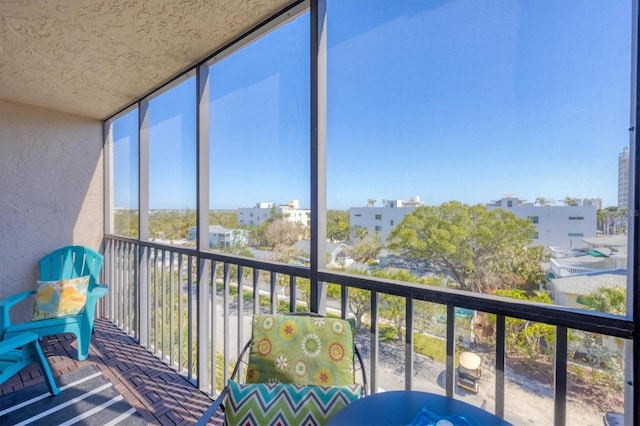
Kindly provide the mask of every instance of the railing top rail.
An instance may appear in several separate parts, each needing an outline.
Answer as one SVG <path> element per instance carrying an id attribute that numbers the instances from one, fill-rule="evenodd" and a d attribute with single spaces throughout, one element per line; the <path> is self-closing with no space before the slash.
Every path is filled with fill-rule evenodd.
<path id="1" fill-rule="evenodd" d="M 250 258 L 213 252 L 205 252 L 196 250 L 196 248 L 180 247 L 153 242 L 142 241 L 135 239 L 126 237 L 111 235 L 105 235 L 105 239 L 118 241 L 155 249 L 175 252 L 193 256 L 197 255 L 202 258 L 215 261 L 229 263 L 262 270 L 291 275 L 308 279 L 310 276 L 309 268 L 301 266 L 291 265 L 254 259 Z"/>
<path id="2" fill-rule="evenodd" d="M 516 318 L 591 332 L 604 334 L 627 339 L 633 338 L 634 324 L 632 318 L 594 311 L 587 311 L 563 306 L 539 303 L 471 292 L 455 289 L 437 287 L 379 278 L 372 278 L 360 275 L 325 270 L 319 272 L 319 278 L 323 281 L 402 297 L 448 305 Z"/>

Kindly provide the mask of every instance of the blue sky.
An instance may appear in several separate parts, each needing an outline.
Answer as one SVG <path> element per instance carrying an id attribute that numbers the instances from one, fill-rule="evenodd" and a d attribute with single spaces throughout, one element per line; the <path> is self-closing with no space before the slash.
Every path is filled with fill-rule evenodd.
<path id="1" fill-rule="evenodd" d="M 510 193 L 533 202 L 537 196 L 561 201 L 564 197 L 602 198 L 605 206 L 617 204 L 617 155 L 628 142 L 631 33 L 630 0 L 536 0 L 512 1 L 496 0 L 406 1 L 330 0 L 328 4 L 328 34 L 327 193 L 329 209 L 366 205 L 367 199 L 405 199 L 416 194 L 428 205 L 455 199 L 472 204 L 489 202 Z M 283 203 L 297 198 L 302 206 L 309 206 L 309 22 L 307 13 L 211 67 L 211 209 L 247 207 L 261 201 Z M 192 78 L 150 102 L 150 204 L 153 209 L 195 207 L 195 86 Z M 135 201 L 135 161 L 127 166 L 130 147 L 136 145 L 137 114 L 118 119 L 115 128 L 115 205 L 120 207 Z"/>

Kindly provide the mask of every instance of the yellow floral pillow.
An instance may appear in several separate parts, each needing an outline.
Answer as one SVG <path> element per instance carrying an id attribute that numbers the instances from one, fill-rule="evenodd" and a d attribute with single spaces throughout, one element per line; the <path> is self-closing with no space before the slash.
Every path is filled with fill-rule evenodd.
<path id="1" fill-rule="evenodd" d="M 78 314 L 82 312 L 85 306 L 89 280 L 89 276 L 57 281 L 37 281 L 36 297 L 33 315 L 33 320 L 38 320 Z"/>
<path id="2" fill-rule="evenodd" d="M 335 386 L 350 385 L 354 383 L 353 359 L 354 353 L 353 325 L 350 321 L 331 318 L 288 315 L 267 315 L 259 314 L 254 317 L 252 340 L 246 382 L 251 383 L 278 383 L 311 384 L 322 386 Z"/>

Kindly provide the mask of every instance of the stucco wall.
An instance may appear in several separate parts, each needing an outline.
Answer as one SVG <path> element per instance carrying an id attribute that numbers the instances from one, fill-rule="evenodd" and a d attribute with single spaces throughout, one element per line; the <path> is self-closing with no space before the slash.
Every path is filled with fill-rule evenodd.
<path id="1" fill-rule="evenodd" d="M 97 120 L 86 119 L 0 100 L 0 266 L 0 298 L 27 289 L 33 289 L 38 278 L 37 262 L 42 256 L 59 247 L 72 244 L 86 245 L 99 250 L 103 234 L 103 184 L 102 123 Z M 11 317 L 22 319 L 30 315 L 31 306 L 21 306 Z"/>

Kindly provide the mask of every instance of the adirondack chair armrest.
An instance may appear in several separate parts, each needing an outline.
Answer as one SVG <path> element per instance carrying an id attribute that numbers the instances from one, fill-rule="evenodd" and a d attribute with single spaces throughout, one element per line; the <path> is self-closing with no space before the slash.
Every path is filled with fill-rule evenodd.
<path id="1" fill-rule="evenodd" d="M 100 284 L 95 286 L 92 290 L 88 292 L 85 306 L 84 317 L 88 320 L 88 324 L 92 329 L 93 318 L 96 306 L 99 299 L 104 296 L 108 293 L 108 286 Z"/>
<path id="2" fill-rule="evenodd" d="M 37 340 L 39 336 L 35 333 L 29 332 L 26 332 L 19 334 L 0 341 L 0 355 L 28 344 Z"/>
<path id="3" fill-rule="evenodd" d="M 91 297 L 99 298 L 105 296 L 108 292 L 108 286 L 103 284 L 98 284 L 92 289 L 90 293 Z"/>
<path id="4" fill-rule="evenodd" d="M 31 290 L 12 295 L 6 298 L 0 300 L 0 335 L 2 335 L 3 330 L 4 330 L 11 325 L 10 315 L 9 314 L 12 307 L 17 304 L 25 300 L 32 295 L 36 293 L 35 290 Z"/>

